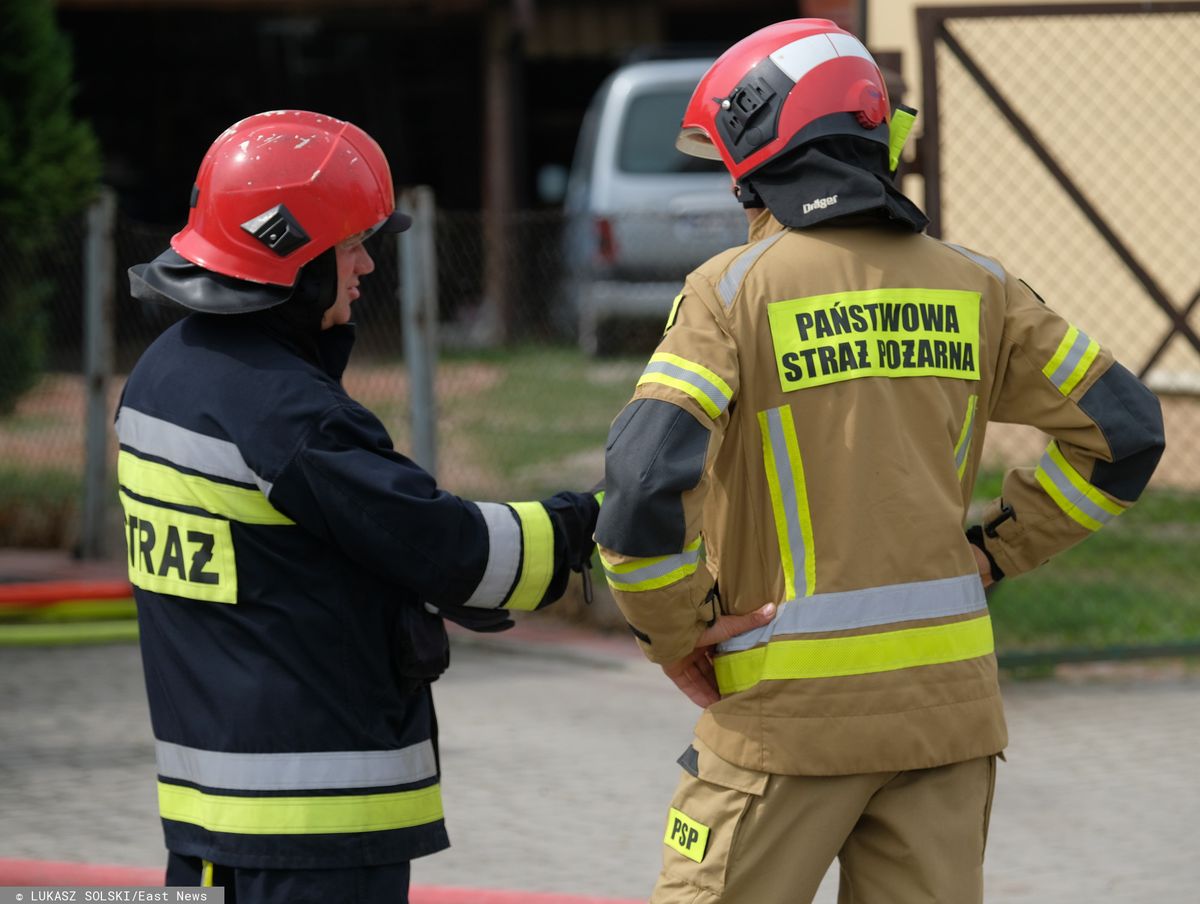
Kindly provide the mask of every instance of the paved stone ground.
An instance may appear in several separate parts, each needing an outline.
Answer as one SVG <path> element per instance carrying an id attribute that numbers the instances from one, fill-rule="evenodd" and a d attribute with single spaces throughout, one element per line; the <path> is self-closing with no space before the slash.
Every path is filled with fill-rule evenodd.
<path id="1" fill-rule="evenodd" d="M 453 669 L 437 686 L 445 770 L 445 802 L 454 849 L 417 863 L 416 883 L 644 898 L 658 870 L 665 807 L 678 775 L 674 759 L 690 739 L 694 709 L 625 643 L 523 625 L 508 636 L 455 644 Z M 1179 668 L 1077 672 L 1074 680 L 1009 684 L 1006 689 L 1012 744 L 1000 772 L 986 874 L 990 904 L 1192 904 L 1200 884 L 1200 674 Z M 0 856 L 156 866 L 164 859 L 154 808 L 152 744 L 135 646 L 0 650 Z M 831 875 L 818 897 L 818 904 L 832 904 L 836 893 Z"/>

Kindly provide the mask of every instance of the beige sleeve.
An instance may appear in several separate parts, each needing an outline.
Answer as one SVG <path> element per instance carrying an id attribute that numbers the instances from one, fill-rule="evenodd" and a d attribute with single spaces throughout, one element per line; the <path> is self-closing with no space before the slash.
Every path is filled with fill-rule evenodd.
<path id="1" fill-rule="evenodd" d="M 1024 573 L 1089 536 L 1126 510 L 1138 496 L 1162 451 L 1162 426 L 1156 398 L 1092 338 L 1047 307 L 1026 285 L 1010 276 L 1000 367 L 990 401 L 989 420 L 1037 426 L 1051 439 L 1037 466 L 1011 469 L 1004 478 L 1002 496 L 988 506 L 984 516 L 985 546 L 1008 577 Z"/>

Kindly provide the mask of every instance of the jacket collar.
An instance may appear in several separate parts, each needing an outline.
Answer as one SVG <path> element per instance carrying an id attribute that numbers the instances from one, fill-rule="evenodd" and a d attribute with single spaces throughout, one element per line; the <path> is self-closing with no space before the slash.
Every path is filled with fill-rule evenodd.
<path id="1" fill-rule="evenodd" d="M 356 328 L 353 322 L 332 327 L 321 332 L 317 339 L 318 363 L 322 370 L 330 377 L 340 382 L 349 360 L 356 337 Z"/>
<path id="2" fill-rule="evenodd" d="M 749 243 L 754 243 L 788 229 L 771 213 L 770 209 L 763 208 L 749 225 Z"/>

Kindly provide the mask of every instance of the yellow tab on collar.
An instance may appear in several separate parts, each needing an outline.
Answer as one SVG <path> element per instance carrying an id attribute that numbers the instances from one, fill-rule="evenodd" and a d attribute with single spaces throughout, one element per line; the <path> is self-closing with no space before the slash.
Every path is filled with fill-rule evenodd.
<path id="1" fill-rule="evenodd" d="M 706 851 L 710 828 L 691 818 L 675 808 L 670 808 L 668 817 L 664 842 L 667 846 L 697 863 L 703 860 Z"/>

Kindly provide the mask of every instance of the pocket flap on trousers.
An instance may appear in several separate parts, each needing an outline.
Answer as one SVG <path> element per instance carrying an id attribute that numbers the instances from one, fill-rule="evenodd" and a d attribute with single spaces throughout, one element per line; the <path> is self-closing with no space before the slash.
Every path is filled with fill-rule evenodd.
<path id="1" fill-rule="evenodd" d="M 706 782 L 761 797 L 769 780 L 770 774 L 739 766 L 722 759 L 697 737 L 691 744 L 698 753 L 697 764 L 697 777 Z"/>

